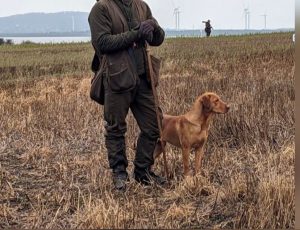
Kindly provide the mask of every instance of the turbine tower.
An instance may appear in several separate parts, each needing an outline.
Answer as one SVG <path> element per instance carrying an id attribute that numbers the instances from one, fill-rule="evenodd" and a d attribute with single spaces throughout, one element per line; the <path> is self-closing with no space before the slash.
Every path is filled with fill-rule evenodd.
<path id="1" fill-rule="evenodd" d="M 267 25 L 267 14 L 265 14 L 260 16 L 264 17 L 264 28 L 266 31 Z"/>
<path id="2" fill-rule="evenodd" d="M 250 28 L 250 12 L 248 8 L 246 8 L 244 9 L 245 19 L 245 30 L 249 30 Z"/>
<path id="3" fill-rule="evenodd" d="M 247 30 L 248 26 L 248 9 L 246 8 L 244 9 L 245 21 L 245 30 Z"/>
<path id="4" fill-rule="evenodd" d="M 178 8 L 175 8 L 174 11 L 174 13 L 173 13 L 175 17 L 175 29 L 177 30 L 178 23 L 177 25 L 178 19 Z"/>
<path id="5" fill-rule="evenodd" d="M 180 13 L 182 12 L 179 11 L 179 7 L 177 7 L 174 9 L 175 21 L 175 29 L 178 30 L 179 30 L 180 26 Z"/>
<path id="6" fill-rule="evenodd" d="M 250 11 L 248 11 L 248 30 L 250 30 Z"/>

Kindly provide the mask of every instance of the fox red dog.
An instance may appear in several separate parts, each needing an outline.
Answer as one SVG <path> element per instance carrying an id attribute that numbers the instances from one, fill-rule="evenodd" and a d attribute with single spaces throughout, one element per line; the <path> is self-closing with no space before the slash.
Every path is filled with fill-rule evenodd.
<path id="1" fill-rule="evenodd" d="M 209 128 L 214 114 L 224 114 L 228 112 L 230 107 L 215 93 L 207 92 L 198 97 L 190 110 L 186 114 L 178 116 L 163 115 L 162 128 L 163 129 L 161 139 L 157 142 L 154 154 L 155 160 L 162 152 L 162 144 L 164 147 L 167 142 L 177 147 L 182 149 L 184 174 L 187 176 L 192 174 L 189 163 L 189 156 L 192 149 L 195 149 L 195 173 L 199 172 L 201 167 L 201 163 L 204 151 L 204 146 L 207 140 Z"/>

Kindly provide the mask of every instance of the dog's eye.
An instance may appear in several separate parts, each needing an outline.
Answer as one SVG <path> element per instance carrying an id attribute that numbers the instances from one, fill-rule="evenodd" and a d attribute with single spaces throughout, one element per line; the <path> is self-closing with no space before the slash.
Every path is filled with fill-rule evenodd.
<path id="1" fill-rule="evenodd" d="M 218 102 L 219 100 L 220 99 L 216 99 L 215 102 Z"/>

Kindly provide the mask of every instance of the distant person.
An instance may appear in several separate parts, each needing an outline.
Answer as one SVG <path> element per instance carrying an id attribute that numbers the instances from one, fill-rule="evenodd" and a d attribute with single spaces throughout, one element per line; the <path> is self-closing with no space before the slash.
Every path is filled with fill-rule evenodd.
<path id="1" fill-rule="evenodd" d="M 210 23 L 210 20 L 206 21 L 202 21 L 202 23 L 205 23 L 205 28 L 206 36 L 209 37 L 211 33 L 211 29 L 213 28 Z"/>
<path id="2" fill-rule="evenodd" d="M 292 40 L 295 44 L 295 32 L 292 37 Z"/>

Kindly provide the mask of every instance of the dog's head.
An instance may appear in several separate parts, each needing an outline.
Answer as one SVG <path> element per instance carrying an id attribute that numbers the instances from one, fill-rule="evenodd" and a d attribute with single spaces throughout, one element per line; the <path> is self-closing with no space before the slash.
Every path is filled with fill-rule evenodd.
<path id="1" fill-rule="evenodd" d="M 222 100 L 220 98 L 217 94 L 209 92 L 208 92 L 206 93 L 205 93 L 200 96 L 200 100 L 202 104 L 202 107 L 206 113 L 214 113 L 223 114 L 228 112 L 230 107 Z"/>

